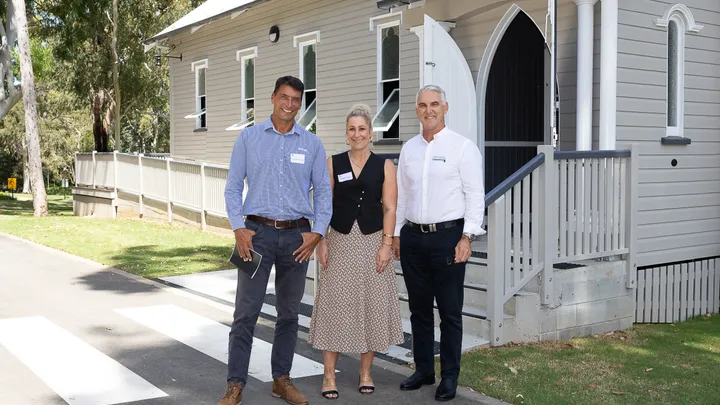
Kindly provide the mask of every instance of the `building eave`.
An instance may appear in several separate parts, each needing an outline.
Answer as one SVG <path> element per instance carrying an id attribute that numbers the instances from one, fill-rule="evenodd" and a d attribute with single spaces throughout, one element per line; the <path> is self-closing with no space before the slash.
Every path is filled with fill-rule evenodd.
<path id="1" fill-rule="evenodd" d="M 178 25 L 182 20 L 197 12 L 207 3 L 203 4 L 184 16 L 180 19 L 157 34 L 143 41 L 143 44 L 150 45 L 167 39 L 182 32 L 190 30 L 196 30 L 203 25 L 222 19 L 228 16 L 234 17 L 243 12 L 253 7 L 271 0 L 248 0 L 243 4 L 223 10 L 217 13 L 210 13 L 207 17 L 195 19 L 190 18 L 190 21 Z M 177 27 L 173 28 L 176 24 Z"/>

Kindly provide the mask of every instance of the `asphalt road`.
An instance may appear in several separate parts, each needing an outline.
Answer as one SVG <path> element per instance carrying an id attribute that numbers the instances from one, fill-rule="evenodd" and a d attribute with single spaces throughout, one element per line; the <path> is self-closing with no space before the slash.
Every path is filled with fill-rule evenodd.
<path id="1" fill-rule="evenodd" d="M 0 405 L 60 405 L 107 405 L 111 404 L 158 405 L 172 404 L 215 405 L 224 392 L 227 355 L 227 334 L 232 318 L 232 307 L 182 290 L 139 278 L 62 252 L 0 234 L 0 398 Z M 337 366 L 340 397 L 334 404 L 436 404 L 433 387 L 428 386 L 413 392 L 401 392 L 397 386 L 413 370 L 381 359 L 376 360 L 373 373 L 377 391 L 372 396 L 360 395 L 357 390 L 359 361 L 355 356 L 341 355 Z M 256 329 L 250 378 L 244 393 L 243 405 L 285 403 L 270 396 L 270 350 L 275 322 L 260 318 Z M 310 347 L 300 333 L 291 377 L 313 404 L 326 403 L 319 393 L 322 379 L 322 353 Z M 500 404 L 500 402 L 462 388 L 453 404 Z"/>

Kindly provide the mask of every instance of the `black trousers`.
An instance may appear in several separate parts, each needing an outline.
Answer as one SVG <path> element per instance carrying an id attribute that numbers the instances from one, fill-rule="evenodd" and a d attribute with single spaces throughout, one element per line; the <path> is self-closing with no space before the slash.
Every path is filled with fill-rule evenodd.
<path id="1" fill-rule="evenodd" d="M 405 283 L 408 290 L 416 370 L 424 374 L 434 374 L 434 329 L 433 298 L 437 303 L 438 311 L 440 316 L 441 344 L 440 350 L 441 366 L 441 377 L 455 379 L 459 376 L 462 341 L 462 310 L 464 294 L 463 288 L 466 263 L 454 263 L 455 248 L 462 235 L 462 225 L 425 234 L 419 229 L 405 225 L 400 233 L 401 253 L 401 262 Z"/>

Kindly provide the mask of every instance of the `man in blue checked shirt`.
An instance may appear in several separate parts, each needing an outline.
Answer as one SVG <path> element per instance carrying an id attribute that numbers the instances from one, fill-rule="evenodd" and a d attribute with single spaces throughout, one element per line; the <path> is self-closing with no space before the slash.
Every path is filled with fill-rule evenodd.
<path id="1" fill-rule="evenodd" d="M 319 138 L 296 124 L 295 117 L 301 106 L 304 84 L 296 77 L 286 76 L 278 79 L 271 97 L 274 112 L 266 121 L 245 129 L 237 138 L 233 149 L 225 192 L 226 207 L 240 255 L 246 260 L 252 260 L 250 248 L 262 255 L 260 267 L 252 279 L 239 270 L 233 323 L 230 331 L 227 390 L 219 405 L 236 405 L 241 401 L 243 388 L 246 384 L 254 329 L 263 303 L 271 268 L 275 264 L 275 281 L 277 317 L 271 360 L 273 381 L 271 394 L 295 405 L 305 405 L 309 401 L 293 384 L 289 377 L 297 338 L 299 304 L 304 293 L 305 281 L 309 260 L 318 242 L 324 237 L 332 215 L 332 195 L 324 148 Z M 242 198 L 245 179 L 249 184 L 244 204 Z M 314 209 L 308 196 L 312 188 Z"/>

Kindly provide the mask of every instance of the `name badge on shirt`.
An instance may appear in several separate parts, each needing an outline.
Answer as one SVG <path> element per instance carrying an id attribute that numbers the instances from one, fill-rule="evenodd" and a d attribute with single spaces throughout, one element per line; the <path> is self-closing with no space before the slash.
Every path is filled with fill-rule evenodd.
<path id="1" fill-rule="evenodd" d="M 293 163 L 300 164 L 304 164 L 305 162 L 305 154 L 291 153 L 290 159 L 292 164 Z"/>
<path id="2" fill-rule="evenodd" d="M 345 173 L 341 174 L 338 177 L 339 182 L 343 182 L 347 181 L 352 180 L 353 176 L 354 175 L 350 172 Z"/>
<path id="3" fill-rule="evenodd" d="M 445 156 L 433 156 L 432 160 L 435 161 L 440 161 L 445 162 L 446 160 Z"/>

